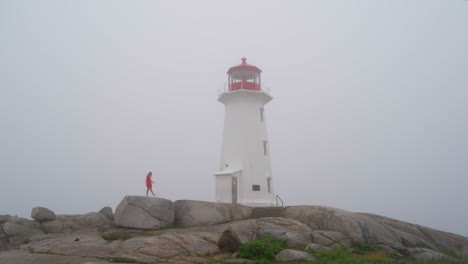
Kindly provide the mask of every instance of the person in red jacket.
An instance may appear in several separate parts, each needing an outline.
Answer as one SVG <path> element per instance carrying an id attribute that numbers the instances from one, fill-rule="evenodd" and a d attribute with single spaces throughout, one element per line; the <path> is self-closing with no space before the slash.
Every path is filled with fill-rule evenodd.
<path id="1" fill-rule="evenodd" d="M 152 193 L 154 197 L 155 195 L 152 189 L 152 186 L 154 182 L 152 180 L 152 173 L 151 171 L 147 174 L 146 179 L 146 185 L 147 187 L 146 196 L 148 196 L 148 192 L 151 191 L 151 193 Z"/>

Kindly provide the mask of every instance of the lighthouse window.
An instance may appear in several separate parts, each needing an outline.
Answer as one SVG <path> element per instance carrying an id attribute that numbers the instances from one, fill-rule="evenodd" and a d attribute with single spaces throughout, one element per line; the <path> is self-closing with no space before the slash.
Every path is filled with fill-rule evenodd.
<path id="1" fill-rule="evenodd" d="M 263 145 L 264 155 L 266 156 L 268 152 L 268 142 L 267 141 L 263 141 Z"/>
<path id="2" fill-rule="evenodd" d="M 260 185 L 252 185 L 252 190 L 255 191 L 260 191 Z"/>
<path id="3" fill-rule="evenodd" d="M 260 108 L 260 118 L 261 122 L 264 122 L 264 108 Z"/>

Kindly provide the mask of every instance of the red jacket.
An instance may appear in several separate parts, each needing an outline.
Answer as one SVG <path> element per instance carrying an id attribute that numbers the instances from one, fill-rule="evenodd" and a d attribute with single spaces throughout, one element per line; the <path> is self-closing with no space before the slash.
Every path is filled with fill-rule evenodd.
<path id="1" fill-rule="evenodd" d="M 146 185 L 149 189 L 150 188 L 152 187 L 152 183 L 153 183 L 150 175 L 147 175 L 146 178 Z"/>

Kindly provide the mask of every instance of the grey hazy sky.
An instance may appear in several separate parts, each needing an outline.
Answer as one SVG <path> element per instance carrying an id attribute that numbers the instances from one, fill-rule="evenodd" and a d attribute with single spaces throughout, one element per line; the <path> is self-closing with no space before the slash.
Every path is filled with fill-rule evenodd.
<path id="1" fill-rule="evenodd" d="M 34 1 L 0 0 L 0 213 L 29 217 L 32 207 L 45 206 L 60 214 L 84 213 L 98 210 L 107 205 L 114 208 L 125 195 L 145 195 L 144 177 L 149 170 L 154 171 L 157 195 L 173 200 L 183 199 L 214 200 L 214 174 L 219 165 L 224 109 L 216 94 L 226 81 L 228 68 L 239 63 L 242 56 L 263 70 L 262 82 L 271 89 L 273 100 L 266 108 L 274 181 L 277 192 L 288 205 L 309 204 L 332 206 L 352 211 L 374 213 L 468 236 L 468 0 L 273 1 Z"/>

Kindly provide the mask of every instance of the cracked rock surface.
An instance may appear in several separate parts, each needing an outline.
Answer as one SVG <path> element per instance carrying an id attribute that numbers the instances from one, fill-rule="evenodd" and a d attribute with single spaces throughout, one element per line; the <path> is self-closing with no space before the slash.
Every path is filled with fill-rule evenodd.
<path id="1" fill-rule="evenodd" d="M 166 199 L 153 197 L 133 196 L 125 196 L 124 198 L 118 206 L 114 214 L 114 221 L 117 226 L 124 227 L 142 229 L 160 229 L 168 226 L 172 226 L 174 222 L 174 206 L 172 201 Z"/>

